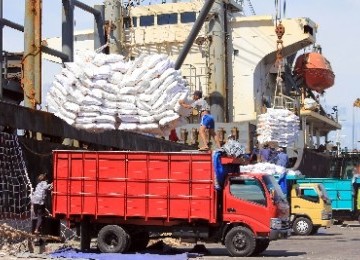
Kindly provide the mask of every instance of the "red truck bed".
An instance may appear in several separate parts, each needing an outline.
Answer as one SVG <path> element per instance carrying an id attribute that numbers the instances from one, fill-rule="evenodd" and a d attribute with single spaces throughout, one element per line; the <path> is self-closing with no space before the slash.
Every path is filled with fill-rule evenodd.
<path id="1" fill-rule="evenodd" d="M 104 217 L 119 217 L 124 219 L 137 218 L 142 218 L 146 220 L 161 219 L 168 221 L 176 219 L 188 219 L 189 222 L 196 219 L 203 219 L 211 223 L 216 223 L 216 199 L 214 187 L 214 177 L 211 153 L 156 152 L 103 152 L 75 151 L 54 151 L 53 179 L 54 183 L 53 200 L 53 216 L 72 218 L 87 215 L 97 218 Z"/>

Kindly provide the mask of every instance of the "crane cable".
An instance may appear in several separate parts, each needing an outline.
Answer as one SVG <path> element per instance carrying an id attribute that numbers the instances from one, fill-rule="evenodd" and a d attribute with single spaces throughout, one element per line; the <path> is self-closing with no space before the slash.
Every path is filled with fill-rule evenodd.
<path id="1" fill-rule="evenodd" d="M 277 45 L 276 64 L 278 66 L 280 66 L 283 58 L 282 54 L 283 46 L 283 42 L 282 38 L 285 33 L 285 28 L 282 23 L 281 12 L 281 10 L 279 13 L 279 2 L 281 2 L 281 0 L 275 0 L 276 17 L 275 18 L 276 25 L 275 32 L 277 36 Z M 286 0 L 284 2 L 283 8 L 283 12 L 285 15 L 286 7 Z"/>
<path id="2" fill-rule="evenodd" d="M 276 56 L 275 65 L 277 68 L 277 73 L 274 96 L 277 97 L 278 87 L 282 95 L 282 88 L 283 80 L 281 76 L 282 70 L 283 60 L 283 56 L 282 52 L 283 48 L 283 42 L 282 38 L 285 33 L 285 28 L 282 23 L 281 16 L 281 10 L 279 13 L 279 2 L 281 2 L 281 0 L 275 0 L 276 17 L 275 19 L 276 25 L 275 32 L 277 36 L 277 49 Z M 286 0 L 284 0 L 283 14 L 284 12 L 285 14 L 286 6 Z M 274 102 L 273 107 L 275 107 L 276 103 L 274 99 Z"/>

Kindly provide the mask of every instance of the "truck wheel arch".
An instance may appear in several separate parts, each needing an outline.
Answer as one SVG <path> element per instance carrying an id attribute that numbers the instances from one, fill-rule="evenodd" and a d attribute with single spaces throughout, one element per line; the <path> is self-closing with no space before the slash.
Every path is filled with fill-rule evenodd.
<path id="1" fill-rule="evenodd" d="M 247 228 L 253 232 L 255 234 L 254 230 L 248 225 L 244 223 L 227 223 L 223 226 L 221 240 L 224 245 L 225 242 L 225 238 L 227 234 L 232 228 L 237 227 L 243 227 Z"/>

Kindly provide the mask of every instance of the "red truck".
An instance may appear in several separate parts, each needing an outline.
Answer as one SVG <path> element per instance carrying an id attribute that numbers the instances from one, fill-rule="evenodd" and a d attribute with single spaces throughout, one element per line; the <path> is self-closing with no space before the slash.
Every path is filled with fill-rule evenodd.
<path id="1" fill-rule="evenodd" d="M 73 225 L 80 227 L 80 242 L 82 251 L 89 248 L 91 237 L 97 237 L 98 248 L 103 252 L 125 252 L 145 249 L 149 241 L 149 234 L 167 234 L 172 237 L 197 241 L 223 243 L 232 256 L 245 256 L 256 255 L 266 250 L 270 241 L 289 236 L 289 206 L 285 197 L 273 176 L 262 174 L 239 173 L 239 166 L 235 160 L 227 157 L 221 158 L 221 164 L 225 166 L 233 166 L 233 172 L 227 175 L 223 188 L 220 192 L 214 188 L 215 176 L 211 153 L 195 152 L 132 152 L 54 151 L 53 158 L 53 217 L 67 220 Z"/>

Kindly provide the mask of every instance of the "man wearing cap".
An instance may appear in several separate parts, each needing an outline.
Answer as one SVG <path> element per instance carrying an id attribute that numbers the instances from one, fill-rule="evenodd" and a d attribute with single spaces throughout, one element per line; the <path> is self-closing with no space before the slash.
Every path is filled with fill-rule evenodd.
<path id="1" fill-rule="evenodd" d="M 214 119 L 210 113 L 210 108 L 206 101 L 202 98 L 202 92 L 200 91 L 195 91 L 193 94 L 193 98 L 194 102 L 192 104 L 188 104 L 183 100 L 179 100 L 179 104 L 185 108 L 192 108 L 197 110 L 201 119 L 199 130 L 199 134 L 201 139 L 203 143 L 203 147 L 202 147 L 198 150 L 205 150 L 203 151 L 209 150 L 208 143 L 206 136 L 206 129 L 210 130 L 209 131 L 209 135 L 213 138 L 215 142 L 217 147 L 219 148 L 221 147 L 218 136 L 216 135 L 215 130 L 215 124 Z"/>
<path id="2" fill-rule="evenodd" d="M 277 150 L 278 153 L 274 159 L 275 164 L 281 166 L 285 167 L 285 169 L 288 165 L 288 155 L 285 153 L 283 148 L 279 147 Z"/>

